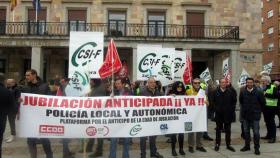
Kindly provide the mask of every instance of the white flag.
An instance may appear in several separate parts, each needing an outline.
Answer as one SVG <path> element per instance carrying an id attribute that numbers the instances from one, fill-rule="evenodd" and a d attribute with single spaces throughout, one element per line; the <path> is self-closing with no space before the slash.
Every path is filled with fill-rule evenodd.
<path id="1" fill-rule="evenodd" d="M 263 66 L 263 70 L 269 73 L 268 74 L 272 73 L 271 72 L 273 63 L 271 62 Z"/>
<path id="2" fill-rule="evenodd" d="M 206 84 L 210 79 L 211 81 L 211 77 L 210 72 L 208 67 L 205 71 L 204 71 L 199 75 L 200 79 L 204 80 Z"/>
<path id="3" fill-rule="evenodd" d="M 90 88 L 90 82 L 89 73 L 86 73 L 86 71 L 82 71 L 82 72 L 75 71 L 68 84 L 65 89 L 66 96 L 85 96 L 89 93 L 91 89 Z"/>
<path id="4" fill-rule="evenodd" d="M 243 68 L 243 69 L 238 82 L 239 87 L 241 87 L 245 85 L 246 84 L 246 80 L 249 76 L 250 78 L 250 76 L 247 71 Z"/>
<path id="5" fill-rule="evenodd" d="M 230 78 L 231 74 L 230 76 L 229 63 L 229 58 L 225 58 L 227 59 L 223 60 L 223 64 L 222 68 L 223 78 L 224 78 L 228 81 L 230 81 Z"/>

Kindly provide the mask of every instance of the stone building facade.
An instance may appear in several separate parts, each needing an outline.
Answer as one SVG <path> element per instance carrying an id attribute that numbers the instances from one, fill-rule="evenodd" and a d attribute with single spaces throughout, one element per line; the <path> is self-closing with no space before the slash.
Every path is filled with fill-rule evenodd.
<path id="1" fill-rule="evenodd" d="M 230 56 L 230 63 L 232 71 L 233 81 L 235 85 L 243 67 L 253 76 L 261 71 L 262 66 L 261 15 L 261 0 L 236 0 L 232 1 L 224 0 L 120 0 L 41 0 L 41 9 L 37 15 L 37 23 L 35 10 L 32 6 L 32 0 L 21 0 L 12 13 L 10 10 L 10 0 L 0 0 L 0 42 L 0 70 L 17 79 L 23 77 L 25 70 L 31 67 L 37 69 L 44 78 L 48 79 L 58 75 L 62 76 L 67 75 L 67 70 L 69 43 L 69 31 L 102 31 L 105 35 L 105 41 L 104 46 L 107 46 L 109 38 L 114 37 L 121 58 L 127 60 L 130 70 L 130 77 L 134 80 L 136 76 L 136 69 L 135 64 L 137 57 L 137 44 L 159 44 L 165 47 L 174 47 L 178 50 L 191 50 L 194 69 L 196 76 L 208 66 L 214 79 L 221 78 L 222 60 Z"/>

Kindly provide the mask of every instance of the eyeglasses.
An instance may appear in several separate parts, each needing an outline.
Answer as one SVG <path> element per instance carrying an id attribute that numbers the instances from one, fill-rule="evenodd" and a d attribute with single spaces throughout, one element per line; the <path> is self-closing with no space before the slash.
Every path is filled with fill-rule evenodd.
<path id="1" fill-rule="evenodd" d="M 177 88 L 182 88 L 182 86 L 178 86 Z"/>

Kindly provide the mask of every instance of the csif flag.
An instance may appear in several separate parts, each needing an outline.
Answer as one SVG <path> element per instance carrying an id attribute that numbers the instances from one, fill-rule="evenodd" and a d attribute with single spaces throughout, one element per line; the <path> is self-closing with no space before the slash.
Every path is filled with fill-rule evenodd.
<path id="1" fill-rule="evenodd" d="M 33 3 L 32 1 L 33 6 L 36 11 L 40 11 L 41 9 L 41 5 L 40 0 L 33 0 Z"/>
<path id="2" fill-rule="evenodd" d="M 121 61 L 118 54 L 115 44 L 112 38 L 109 43 L 107 53 L 105 59 L 105 60 L 102 65 L 100 69 L 99 70 L 99 74 L 101 78 L 105 78 L 112 75 L 112 74 L 117 72 L 121 69 L 122 65 Z"/>
<path id="3" fill-rule="evenodd" d="M 17 5 L 17 0 L 10 0 L 11 7 L 11 11 L 13 11 Z"/>
<path id="4" fill-rule="evenodd" d="M 190 84 L 192 80 L 192 63 L 191 59 L 190 55 L 191 56 L 190 52 L 187 52 L 186 61 L 186 67 L 183 74 L 183 79 L 185 84 Z"/>

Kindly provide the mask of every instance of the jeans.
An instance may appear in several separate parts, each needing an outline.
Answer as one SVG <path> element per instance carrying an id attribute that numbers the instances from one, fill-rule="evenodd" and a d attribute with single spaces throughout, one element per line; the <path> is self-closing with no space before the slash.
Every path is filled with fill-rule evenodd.
<path id="1" fill-rule="evenodd" d="M 100 153 L 102 156 L 103 150 L 103 138 L 97 138 L 97 142 L 96 153 Z M 86 152 L 92 152 L 93 150 L 93 146 L 96 138 L 91 138 L 90 140 L 89 138 L 86 148 Z"/>
<path id="2" fill-rule="evenodd" d="M 149 138 L 150 154 L 152 156 L 156 155 L 157 151 L 156 144 L 156 136 L 151 136 L 147 137 L 140 137 L 140 146 L 141 154 L 141 158 L 145 158 L 146 156 L 146 142 L 147 138 Z"/>
<path id="3" fill-rule="evenodd" d="M 0 158 L 2 157 L 2 147 L 3 135 L 5 130 L 7 118 L 7 115 L 6 115 L 2 113 L 0 113 Z"/>
<path id="4" fill-rule="evenodd" d="M 32 158 L 37 158 L 37 149 L 36 145 L 39 141 L 41 143 L 46 154 L 46 158 L 53 158 L 53 155 L 49 139 L 45 138 L 38 139 L 36 138 L 27 138 L 27 142 L 29 150 L 31 157 Z"/>
<path id="5" fill-rule="evenodd" d="M 116 158 L 117 142 L 118 142 L 117 140 L 119 139 L 115 138 L 111 138 L 110 152 L 109 157 L 110 158 Z M 125 158 L 129 158 L 129 138 L 122 138 L 124 139 L 123 144 L 123 156 L 121 157 Z"/>
<path id="6" fill-rule="evenodd" d="M 178 135 L 179 148 L 182 149 L 183 149 L 184 139 L 184 133 L 180 133 L 180 134 L 172 134 L 171 137 L 171 146 L 172 150 L 175 150 L 176 143 L 177 141 L 177 137 L 176 139 L 177 135 Z"/>
<path id="7" fill-rule="evenodd" d="M 189 147 L 194 147 L 195 143 L 195 139 L 194 141 L 195 138 L 194 138 L 196 134 L 196 146 L 198 147 L 202 147 L 203 146 L 201 140 L 203 133 L 204 132 L 196 132 L 194 133 L 189 133 L 188 136 L 188 143 Z"/>
<path id="8" fill-rule="evenodd" d="M 225 123 L 218 121 L 216 121 L 216 144 L 219 145 L 221 144 L 221 132 L 223 128 L 223 124 L 224 126 L 225 132 L 225 136 L 226 144 L 227 146 L 231 144 L 231 123 Z"/>
<path id="9" fill-rule="evenodd" d="M 259 140 L 260 142 L 260 136 L 259 131 L 260 127 L 259 125 L 259 121 L 254 121 L 244 120 L 243 122 L 245 138 L 245 146 L 250 147 L 251 136 L 250 135 L 250 130 L 252 127 L 253 131 L 254 147 L 255 149 L 259 149 L 260 147 Z"/>
<path id="10" fill-rule="evenodd" d="M 16 117 L 16 113 L 15 112 L 11 112 L 8 114 L 8 118 L 11 131 L 11 135 L 15 136 L 16 134 L 15 121 Z"/>

